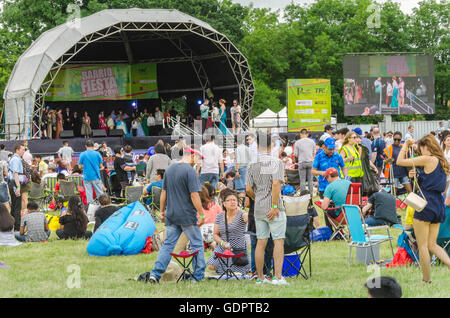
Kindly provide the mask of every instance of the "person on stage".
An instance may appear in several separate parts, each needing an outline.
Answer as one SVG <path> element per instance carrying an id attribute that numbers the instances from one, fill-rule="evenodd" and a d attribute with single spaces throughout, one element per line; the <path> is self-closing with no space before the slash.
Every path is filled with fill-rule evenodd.
<path id="1" fill-rule="evenodd" d="M 241 125 L 241 107 L 236 99 L 234 100 L 233 101 L 233 106 L 230 108 L 234 111 L 231 112 L 232 116 L 232 123 L 233 135 L 238 134 L 240 133 Z"/>
<path id="2" fill-rule="evenodd" d="M 78 112 L 75 111 L 73 114 L 73 119 L 72 117 L 73 124 L 72 122 L 72 127 L 74 134 L 75 137 L 79 137 L 81 136 L 81 132 L 82 120 L 78 113 Z"/>
<path id="3" fill-rule="evenodd" d="M 405 84 L 402 78 L 403 77 L 399 77 L 399 81 L 398 88 L 399 92 L 398 97 L 398 101 L 399 107 L 403 107 L 404 106 L 405 88 Z"/>
<path id="4" fill-rule="evenodd" d="M 83 137 L 88 138 L 91 134 L 91 120 L 86 110 L 82 119 L 81 134 Z"/>
<path id="5" fill-rule="evenodd" d="M 149 136 L 149 129 L 147 124 L 147 120 L 149 116 L 148 110 L 146 109 L 144 109 L 144 111 L 142 115 L 140 116 L 141 118 L 141 123 L 142 129 L 144 133 L 145 136 Z"/>
<path id="6" fill-rule="evenodd" d="M 376 81 L 374 82 L 375 94 L 375 100 L 374 104 L 380 105 L 381 101 L 382 88 L 382 84 L 381 77 L 378 77 Z"/>
<path id="7" fill-rule="evenodd" d="M 107 135 L 108 130 L 106 122 L 106 118 L 104 114 L 104 111 L 101 111 L 99 115 L 99 122 L 98 126 L 100 130 L 101 129 L 104 130 Z"/>
<path id="8" fill-rule="evenodd" d="M 398 85 L 397 81 L 396 76 L 393 76 L 392 79 L 393 92 L 392 97 L 392 101 L 391 106 L 392 108 L 396 108 L 399 107 L 398 100 Z"/>
<path id="9" fill-rule="evenodd" d="M 56 127 L 55 138 L 58 139 L 60 138 L 60 134 L 63 129 L 63 120 L 62 109 L 59 109 L 56 114 Z"/>
<path id="10" fill-rule="evenodd" d="M 226 100 L 222 99 L 219 100 L 220 110 L 220 130 L 222 134 L 226 135 L 227 133 L 227 129 L 226 124 L 227 120 L 226 107 L 225 102 L 226 104 Z"/>
<path id="11" fill-rule="evenodd" d="M 73 129 L 72 124 L 73 124 L 72 115 L 69 107 L 66 107 L 65 111 L 63 115 L 63 121 L 64 119 L 63 126 L 63 130 L 71 130 Z"/>
<path id="12" fill-rule="evenodd" d="M 163 126 L 163 115 L 158 106 L 157 108 L 156 106 L 155 111 L 155 116 L 154 114 L 155 120 L 155 132 L 158 133 L 162 130 Z"/>
<path id="13" fill-rule="evenodd" d="M 155 118 L 154 118 L 152 113 L 149 113 L 149 115 L 146 121 L 148 133 L 149 136 L 154 136 L 156 134 L 155 129 L 156 125 Z"/>

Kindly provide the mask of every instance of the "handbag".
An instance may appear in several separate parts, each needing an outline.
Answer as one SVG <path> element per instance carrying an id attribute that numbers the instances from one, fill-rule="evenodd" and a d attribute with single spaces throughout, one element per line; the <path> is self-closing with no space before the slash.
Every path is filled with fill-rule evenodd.
<path id="1" fill-rule="evenodd" d="M 417 177 L 417 173 L 415 169 L 414 162 L 413 164 L 413 169 L 415 170 L 414 175 L 413 187 L 413 191 L 407 195 L 403 202 L 408 206 L 414 209 L 415 211 L 420 212 L 425 208 L 428 203 L 424 196 L 418 183 Z M 422 197 L 416 194 L 415 192 L 415 188 L 416 184 L 422 196 Z"/>
<path id="2" fill-rule="evenodd" d="M 233 253 L 236 254 L 245 253 L 240 257 L 233 257 L 232 260 L 232 264 L 238 266 L 245 266 L 249 264 L 248 254 L 246 248 L 242 249 L 240 249 L 232 248 Z M 224 211 L 225 222 L 225 226 L 227 242 L 229 242 L 228 222 L 227 219 L 227 213 L 228 212 Z"/>

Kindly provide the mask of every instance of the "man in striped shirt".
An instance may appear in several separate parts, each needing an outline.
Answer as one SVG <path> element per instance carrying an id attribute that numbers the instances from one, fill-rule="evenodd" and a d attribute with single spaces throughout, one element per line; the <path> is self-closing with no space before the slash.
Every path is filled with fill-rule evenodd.
<path id="1" fill-rule="evenodd" d="M 256 227 L 257 243 L 255 255 L 256 268 L 258 277 L 256 281 L 257 284 L 266 283 L 270 283 L 276 285 L 283 285 L 288 284 L 282 276 L 282 268 L 284 257 L 284 243 L 286 228 L 286 216 L 284 207 L 281 196 L 281 186 L 284 180 L 284 166 L 281 160 L 271 156 L 271 150 L 272 146 L 270 136 L 264 133 L 258 133 L 257 140 L 259 153 L 257 161 L 249 165 L 247 173 L 246 184 L 246 191 L 248 196 L 255 201 L 254 212 Z M 273 255 L 274 261 L 275 277 L 270 281 L 264 278 L 263 269 L 265 249 L 271 234 L 274 242 L 274 250 Z"/>

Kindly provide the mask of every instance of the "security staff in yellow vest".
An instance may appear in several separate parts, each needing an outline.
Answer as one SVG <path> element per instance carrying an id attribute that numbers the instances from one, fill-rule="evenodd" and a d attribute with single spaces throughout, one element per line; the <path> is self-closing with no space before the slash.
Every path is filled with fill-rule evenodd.
<path id="1" fill-rule="evenodd" d="M 339 151 L 344 160 L 345 165 L 348 170 L 348 174 L 351 178 L 351 183 L 362 183 L 362 177 L 364 176 L 364 172 L 362 168 L 360 148 L 356 142 L 356 140 L 359 136 L 353 131 L 349 131 L 346 135 L 343 143 Z"/>

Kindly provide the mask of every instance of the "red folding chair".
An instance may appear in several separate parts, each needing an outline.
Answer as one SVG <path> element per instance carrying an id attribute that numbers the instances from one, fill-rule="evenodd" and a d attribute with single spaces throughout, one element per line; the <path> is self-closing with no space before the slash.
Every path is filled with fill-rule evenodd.
<path id="1" fill-rule="evenodd" d="M 196 251 L 192 253 L 190 253 L 186 251 L 183 251 L 179 253 L 181 254 L 170 253 L 171 256 L 182 266 L 183 270 L 180 276 L 177 280 L 177 284 L 183 277 L 183 281 L 185 282 L 191 277 L 193 278 L 198 282 L 194 275 L 190 269 L 190 266 L 194 258 L 196 258 L 199 251 Z"/>
<path id="2" fill-rule="evenodd" d="M 234 276 L 238 281 L 239 279 L 233 271 L 232 272 L 231 266 L 233 262 L 232 261 L 233 258 L 239 258 L 241 257 L 246 253 L 242 252 L 238 254 L 234 254 L 231 250 L 227 249 L 222 253 L 214 252 L 214 253 L 218 259 L 221 264 L 223 269 L 225 269 L 223 273 L 219 276 L 218 280 L 220 280 L 225 274 L 226 276 L 226 280 Z"/>
<path id="3" fill-rule="evenodd" d="M 321 207 L 322 201 L 315 201 L 314 203 L 320 208 L 324 211 L 325 215 L 329 221 L 332 226 L 333 233 L 329 240 L 332 240 L 339 235 L 346 241 L 348 242 L 349 234 L 347 227 L 347 221 L 341 207 L 330 207 L 325 210 Z M 363 203 L 363 198 L 366 204 L 368 199 L 362 197 L 362 183 L 351 183 L 348 190 L 345 204 L 356 205 L 361 208 L 364 204 Z"/>

